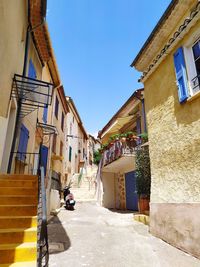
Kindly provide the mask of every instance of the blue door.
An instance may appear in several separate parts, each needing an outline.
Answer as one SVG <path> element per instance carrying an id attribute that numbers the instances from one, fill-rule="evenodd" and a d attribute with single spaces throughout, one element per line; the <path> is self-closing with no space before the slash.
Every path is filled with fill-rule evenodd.
<path id="1" fill-rule="evenodd" d="M 129 210 L 137 211 L 138 209 L 138 197 L 136 191 L 136 181 L 135 172 L 133 171 L 125 174 L 125 179 L 126 197 L 126 208 Z"/>
<path id="2" fill-rule="evenodd" d="M 41 166 L 45 167 L 44 168 L 44 174 L 46 175 L 47 162 L 48 156 L 48 148 L 47 147 L 42 145 L 41 150 Z"/>

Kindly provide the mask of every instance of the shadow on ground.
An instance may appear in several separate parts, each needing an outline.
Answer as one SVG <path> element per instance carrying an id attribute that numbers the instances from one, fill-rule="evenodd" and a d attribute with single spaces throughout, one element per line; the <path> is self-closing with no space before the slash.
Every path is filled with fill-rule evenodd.
<path id="1" fill-rule="evenodd" d="M 110 209 L 107 209 L 110 211 L 115 213 L 126 214 L 133 214 L 138 213 L 138 211 L 126 210 L 111 209 Z"/>
<path id="2" fill-rule="evenodd" d="M 69 249 L 71 245 L 71 242 L 69 237 L 61 222 L 57 216 L 53 216 L 48 222 L 48 231 L 49 249 L 49 253 L 52 254 L 56 254 L 65 251 Z"/>

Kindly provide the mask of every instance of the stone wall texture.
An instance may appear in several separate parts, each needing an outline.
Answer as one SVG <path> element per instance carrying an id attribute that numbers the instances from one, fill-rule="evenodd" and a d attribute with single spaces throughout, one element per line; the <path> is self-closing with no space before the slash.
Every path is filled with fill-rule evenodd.
<path id="1" fill-rule="evenodd" d="M 167 203 L 165 202 L 177 203 L 200 202 L 200 107 L 200 97 L 182 104 L 179 103 L 173 59 L 173 54 L 178 47 L 183 46 L 185 42 L 189 39 L 193 32 L 200 28 L 200 22 L 198 22 L 185 37 L 167 57 L 145 83 L 145 90 L 146 110 L 148 126 L 150 155 L 151 159 L 152 182 L 151 193 L 151 203 Z"/>

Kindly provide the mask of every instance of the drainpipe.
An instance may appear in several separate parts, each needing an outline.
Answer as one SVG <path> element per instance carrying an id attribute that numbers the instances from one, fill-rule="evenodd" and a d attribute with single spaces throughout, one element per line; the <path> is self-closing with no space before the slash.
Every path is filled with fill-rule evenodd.
<path id="1" fill-rule="evenodd" d="M 145 107 L 144 98 L 141 98 L 136 95 L 135 96 L 136 98 L 141 101 L 142 105 L 142 114 L 144 122 L 144 131 L 147 132 L 146 120 L 146 116 Z"/>
<path id="2" fill-rule="evenodd" d="M 12 142 L 11 149 L 8 166 L 7 171 L 7 173 L 9 173 L 11 172 L 13 157 L 13 153 L 15 149 L 16 141 L 19 128 L 19 124 L 21 108 L 22 106 L 21 97 L 19 97 L 18 102 L 17 108 L 17 112 L 15 124 L 15 128 Z M 30 40 L 30 27 L 28 24 L 26 35 L 25 52 L 24 56 L 24 60 L 23 71 L 22 76 L 26 76 L 27 65 L 28 55 L 29 46 Z"/>

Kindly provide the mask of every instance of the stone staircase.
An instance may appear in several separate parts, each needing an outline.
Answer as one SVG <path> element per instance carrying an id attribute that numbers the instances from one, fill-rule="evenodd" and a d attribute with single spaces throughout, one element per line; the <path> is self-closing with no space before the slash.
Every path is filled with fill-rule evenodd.
<path id="1" fill-rule="evenodd" d="M 37 263 L 37 216 L 38 182 L 37 176 L 29 175 L 19 175 L 15 174 L 13 175 L 0 175 L 0 267 L 5 267 L 9 266 L 14 267 L 35 267 Z"/>
<path id="2" fill-rule="evenodd" d="M 73 194 L 76 201 L 95 201 L 96 199 L 96 194 L 95 182 L 96 172 L 96 168 L 89 168 L 91 169 L 87 169 L 87 173 L 84 173 L 81 179 L 80 185 L 79 183 L 78 185 L 78 180 L 79 174 L 75 174 L 72 179 L 72 186 L 70 190 Z"/>

